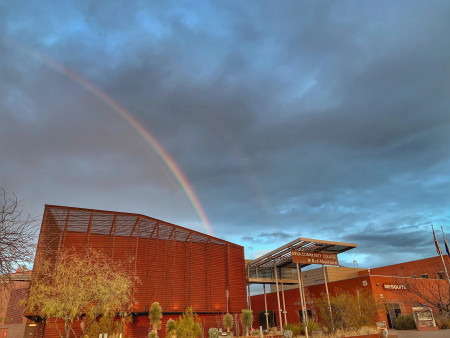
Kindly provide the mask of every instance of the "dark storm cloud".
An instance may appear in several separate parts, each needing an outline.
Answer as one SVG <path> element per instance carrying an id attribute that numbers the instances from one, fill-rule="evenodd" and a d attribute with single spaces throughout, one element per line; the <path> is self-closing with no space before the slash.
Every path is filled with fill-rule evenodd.
<path id="1" fill-rule="evenodd" d="M 215 234 L 252 248 L 247 254 L 254 257 L 298 236 L 356 242 L 360 246 L 346 255 L 344 261 L 350 264 L 354 259 L 366 266 L 416 258 L 418 252 L 433 256 L 429 223 L 449 224 L 450 216 L 447 206 L 450 201 L 449 146 L 450 30 L 449 3 L 409 1 L 368 3 L 320 1 L 302 2 L 217 2 L 151 3 L 138 1 L 125 5 L 119 1 L 22 3 L 17 1 L 0 3 L 0 119 L 1 156 L 9 160 L 0 162 L 0 185 L 23 196 L 32 210 L 41 212 L 43 202 L 139 212 L 201 229 L 198 219 L 177 184 L 155 152 L 113 110 L 96 97 L 51 67 L 51 58 L 80 74 L 127 108 L 148 129 L 171 154 L 191 182 L 213 224 Z M 43 59 L 36 58 L 29 50 L 42 53 Z"/>

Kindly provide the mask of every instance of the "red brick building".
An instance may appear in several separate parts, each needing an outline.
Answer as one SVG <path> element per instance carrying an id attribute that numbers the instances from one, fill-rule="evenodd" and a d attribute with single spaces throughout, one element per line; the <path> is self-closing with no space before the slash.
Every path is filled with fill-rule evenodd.
<path id="1" fill-rule="evenodd" d="M 429 258 L 371 269 L 354 269 L 353 277 L 348 273 L 349 268 L 345 268 L 347 279 L 330 282 L 328 284 L 330 296 L 334 296 L 342 292 L 356 293 L 358 289 L 369 292 L 376 302 L 386 305 L 387 311 L 381 310 L 378 315 L 377 321 L 385 321 L 390 326 L 398 314 L 407 314 L 412 313 L 412 306 L 418 305 L 407 288 L 412 283 L 440 284 L 441 287 L 448 289 L 448 282 L 444 279 L 442 259 L 438 256 Z M 301 319 L 301 306 L 298 287 L 296 287 L 284 291 L 285 304 L 287 321 L 291 323 L 299 323 Z M 314 311 L 313 300 L 320 297 L 325 291 L 325 285 L 323 279 L 319 283 L 305 287 L 307 302 L 307 308 L 309 312 Z M 251 297 L 251 305 L 255 315 L 254 326 L 265 325 L 258 322 L 258 314 L 265 310 L 264 295 L 256 295 Z M 277 297 L 276 292 L 267 293 L 267 308 L 277 314 Z M 302 271 L 307 286 L 308 284 L 308 274 L 315 275 L 313 270 Z M 445 262 L 450 268 L 450 260 L 445 256 Z M 279 317 L 275 315 L 275 320 L 278 326 Z"/>
<path id="2" fill-rule="evenodd" d="M 29 337 L 34 331 L 34 327 L 29 325 L 33 323 L 32 321 L 23 316 L 24 306 L 22 302 L 26 297 L 28 292 L 31 276 L 31 272 L 18 267 L 17 272 L 6 276 L 3 276 L 0 284 L 0 338 L 13 337 Z"/>

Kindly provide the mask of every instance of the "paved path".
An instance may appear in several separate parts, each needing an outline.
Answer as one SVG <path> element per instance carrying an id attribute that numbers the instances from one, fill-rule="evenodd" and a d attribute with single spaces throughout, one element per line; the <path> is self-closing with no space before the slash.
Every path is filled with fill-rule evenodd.
<path id="1" fill-rule="evenodd" d="M 397 334 L 399 338 L 450 338 L 450 329 L 442 329 L 444 330 L 432 331 L 428 331 L 406 330 L 389 330 L 389 333 L 393 334 Z"/>

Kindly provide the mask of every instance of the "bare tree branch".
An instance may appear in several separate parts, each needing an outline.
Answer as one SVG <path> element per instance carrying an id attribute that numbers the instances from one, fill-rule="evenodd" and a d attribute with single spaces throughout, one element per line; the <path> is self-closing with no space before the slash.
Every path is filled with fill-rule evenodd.
<path id="1" fill-rule="evenodd" d="M 15 194 L 6 192 L 3 188 L 0 188 L 0 277 L 4 280 L 9 278 L 9 274 L 13 272 L 18 268 L 32 263 L 35 249 L 35 236 L 37 228 L 36 223 L 36 219 L 29 214 L 25 213 L 23 208 L 19 200 Z"/>

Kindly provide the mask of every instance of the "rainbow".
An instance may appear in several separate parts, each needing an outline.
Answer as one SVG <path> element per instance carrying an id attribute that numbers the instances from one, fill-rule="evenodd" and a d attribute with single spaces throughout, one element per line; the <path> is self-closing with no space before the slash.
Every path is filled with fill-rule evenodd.
<path id="1" fill-rule="evenodd" d="M 8 44 L 18 48 L 25 52 L 57 72 L 67 77 L 84 88 L 114 110 L 140 134 L 151 147 L 155 150 L 181 187 L 185 193 L 192 206 L 203 225 L 208 235 L 213 235 L 212 227 L 204 210 L 200 202 L 191 185 L 175 161 L 157 140 L 128 110 L 99 88 L 84 78 L 67 67 L 43 55 L 39 52 L 34 51 L 27 47 L 15 43 L 13 44 L 10 39 L 0 36 L 0 38 Z"/>

